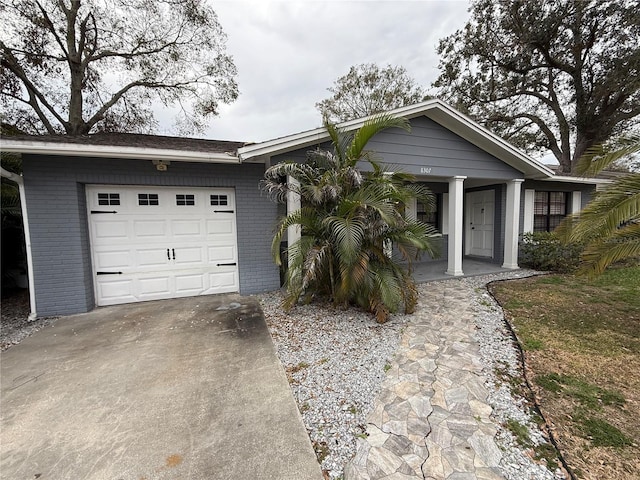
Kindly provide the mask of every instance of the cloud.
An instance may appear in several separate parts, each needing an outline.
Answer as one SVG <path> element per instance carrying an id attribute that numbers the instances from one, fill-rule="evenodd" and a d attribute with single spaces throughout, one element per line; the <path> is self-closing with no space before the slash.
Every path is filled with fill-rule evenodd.
<path id="1" fill-rule="evenodd" d="M 204 136 L 208 138 L 250 141 L 261 141 L 317 127 L 322 123 L 314 104 L 328 96 L 327 89 L 354 64 L 367 63 L 402 65 L 422 87 L 428 88 L 437 75 L 438 57 L 435 50 L 439 39 L 462 27 L 468 18 L 468 1 L 265 1 L 256 2 L 242 1 L 217 1 L 212 4 L 228 37 L 227 48 L 239 70 L 240 97 L 234 104 L 221 106 L 219 117 L 212 120 Z M 162 127 L 167 128 L 163 113 L 160 117 Z"/>

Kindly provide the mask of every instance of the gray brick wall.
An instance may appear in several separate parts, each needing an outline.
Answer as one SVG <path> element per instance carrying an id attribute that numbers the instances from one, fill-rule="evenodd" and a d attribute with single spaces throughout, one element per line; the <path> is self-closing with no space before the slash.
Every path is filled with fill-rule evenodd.
<path id="1" fill-rule="evenodd" d="M 195 187 L 234 187 L 236 196 L 240 293 L 249 294 L 279 288 L 279 273 L 270 256 L 270 244 L 277 217 L 277 206 L 260 192 L 258 184 L 263 175 L 264 166 L 260 164 L 231 165 L 173 162 L 167 172 L 158 172 L 149 161 L 135 160 L 23 155 L 24 178 L 32 240 L 37 310 L 38 316 L 71 314 L 88 311 L 95 306 L 86 206 L 85 184 L 186 186 Z"/>

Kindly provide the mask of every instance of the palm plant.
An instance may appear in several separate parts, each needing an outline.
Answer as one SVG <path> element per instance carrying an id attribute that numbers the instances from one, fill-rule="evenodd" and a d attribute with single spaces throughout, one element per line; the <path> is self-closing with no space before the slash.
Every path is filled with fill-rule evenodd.
<path id="1" fill-rule="evenodd" d="M 285 307 L 292 307 L 305 295 L 327 295 L 337 305 L 356 304 L 373 313 L 379 322 L 386 321 L 390 312 L 395 312 L 403 305 L 406 312 L 413 312 L 417 299 L 416 288 L 410 272 L 411 260 L 424 251 L 435 257 L 437 248 L 433 237 L 437 232 L 433 227 L 406 217 L 403 206 L 409 199 L 418 198 L 427 204 L 432 204 L 433 198 L 427 187 L 411 182 L 413 177 L 403 173 L 386 171 L 365 148 L 369 140 L 381 130 L 394 127 L 409 130 L 410 126 L 406 119 L 381 115 L 373 117 L 354 133 L 343 132 L 325 119 L 325 125 L 332 143 L 333 151 L 316 150 L 309 153 L 305 163 L 287 162 L 274 165 L 266 171 L 262 188 L 281 203 L 291 191 L 301 197 L 301 208 L 288 214 L 278 223 L 272 245 L 272 253 L 277 264 L 282 265 L 280 243 L 288 228 L 297 225 L 301 230 L 301 238 L 287 248 L 288 265 L 285 276 L 286 295 Z M 372 171 L 362 172 L 357 165 L 361 161 L 367 162 Z M 389 244 L 396 248 L 397 256 L 389 255 Z M 285 183 L 281 180 L 289 176 L 298 182 Z M 400 261 L 407 262 L 406 268 Z"/>
<path id="2" fill-rule="evenodd" d="M 577 215 L 569 217 L 560 225 L 556 231 L 565 242 L 585 242 L 585 248 L 582 254 L 582 265 L 579 272 L 592 277 L 601 274 L 608 266 L 618 261 L 640 256 L 640 172 L 631 172 L 616 180 L 597 193 L 593 200 Z M 640 152 L 640 135 L 635 134 L 624 138 L 615 150 L 610 151 L 604 146 L 599 146 L 592 149 L 581 159 L 577 167 L 577 173 L 585 175 L 596 175 L 616 161 Z"/>

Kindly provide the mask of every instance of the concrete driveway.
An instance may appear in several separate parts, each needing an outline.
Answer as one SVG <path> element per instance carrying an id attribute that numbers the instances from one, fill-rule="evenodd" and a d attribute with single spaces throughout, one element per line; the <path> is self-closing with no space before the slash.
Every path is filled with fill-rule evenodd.
<path id="1" fill-rule="evenodd" d="M 226 294 L 101 308 L 89 313 L 63 318 L 1 354 L 1 402 L 0 471 L 3 478 L 52 480 L 59 479 L 151 480 L 156 479 L 322 479 L 322 475 L 276 354 L 259 306 L 253 298 Z"/>

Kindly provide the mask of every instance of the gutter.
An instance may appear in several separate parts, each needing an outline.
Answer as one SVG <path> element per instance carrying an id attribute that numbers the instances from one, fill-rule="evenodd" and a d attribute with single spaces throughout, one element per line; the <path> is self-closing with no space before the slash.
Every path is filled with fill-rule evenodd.
<path id="1" fill-rule="evenodd" d="M 18 184 L 20 198 L 26 249 L 27 259 L 28 280 L 30 300 L 30 312 L 28 319 L 31 321 L 37 319 L 34 273 L 29 224 L 27 212 L 26 198 L 24 186 L 24 181 L 22 176 L 8 171 L 1 167 L 0 168 L 0 175 Z"/>
<path id="2" fill-rule="evenodd" d="M 240 158 L 233 152 L 220 153 L 166 149 L 159 149 L 147 147 L 120 146 L 114 145 L 91 145 L 67 143 L 28 141 L 19 141 L 8 139 L 3 139 L 2 146 L 2 151 L 26 154 L 41 154 L 111 158 L 121 158 L 132 159 L 212 163 L 224 163 L 237 164 L 241 163 Z"/>

